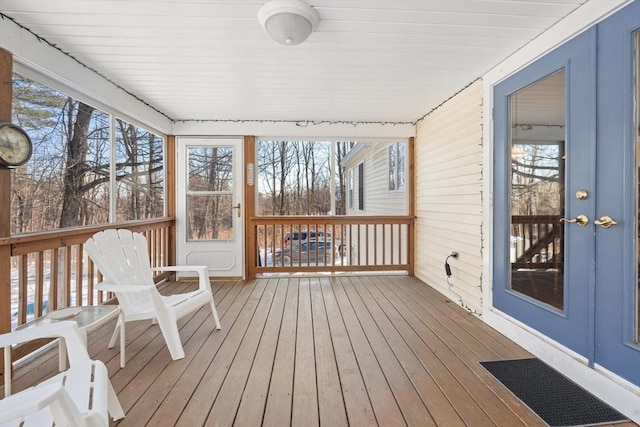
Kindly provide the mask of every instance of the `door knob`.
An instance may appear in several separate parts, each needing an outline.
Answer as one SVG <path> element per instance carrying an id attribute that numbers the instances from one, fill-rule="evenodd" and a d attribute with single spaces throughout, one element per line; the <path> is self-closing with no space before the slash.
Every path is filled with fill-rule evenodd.
<path id="1" fill-rule="evenodd" d="M 594 221 L 594 224 L 600 226 L 604 228 L 609 228 L 618 223 L 608 215 L 604 215 L 599 218 L 599 219 Z"/>
<path id="2" fill-rule="evenodd" d="M 585 226 L 588 224 L 589 220 L 587 216 L 583 214 L 579 214 L 576 218 L 571 219 L 565 218 L 561 218 L 560 221 L 563 222 L 572 223 L 576 223 L 580 226 Z"/>

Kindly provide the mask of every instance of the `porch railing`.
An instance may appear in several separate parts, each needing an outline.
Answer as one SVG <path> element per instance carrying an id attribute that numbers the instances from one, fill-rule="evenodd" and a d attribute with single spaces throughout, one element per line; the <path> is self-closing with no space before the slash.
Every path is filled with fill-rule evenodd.
<path id="1" fill-rule="evenodd" d="M 555 268 L 563 261 L 563 226 L 558 215 L 519 215 L 512 216 L 511 245 L 511 264 L 513 269 L 525 268 L 532 269 L 542 269 Z"/>
<path id="2" fill-rule="evenodd" d="M 42 315 L 46 312 L 60 308 L 84 305 L 96 305 L 108 302 L 113 296 L 101 291 L 97 291 L 94 287 L 101 279 L 101 275 L 90 259 L 84 253 L 82 244 L 96 232 L 112 228 L 123 228 L 142 233 L 147 237 L 152 267 L 158 267 L 173 264 L 175 253 L 174 231 L 175 219 L 170 217 L 159 219 L 68 229 L 20 235 L 0 239 L 0 246 L 9 246 L 11 255 L 10 272 L 2 272 L 1 274 L 10 276 L 8 281 L 11 285 L 11 300 L 1 302 L 0 315 L 10 317 L 3 319 L 3 325 L 10 324 L 12 329 Z M 170 277 L 170 272 L 156 276 L 157 281 Z M 15 354 L 14 359 L 19 358 L 21 354 Z M 21 352 L 25 355 L 31 349 Z"/>
<path id="3" fill-rule="evenodd" d="M 413 273 L 413 217 L 405 216 L 337 216 L 279 217 L 258 217 L 250 219 L 249 238 L 248 261 L 250 267 L 256 274 L 271 273 L 360 271 L 384 271 L 401 270 Z"/>

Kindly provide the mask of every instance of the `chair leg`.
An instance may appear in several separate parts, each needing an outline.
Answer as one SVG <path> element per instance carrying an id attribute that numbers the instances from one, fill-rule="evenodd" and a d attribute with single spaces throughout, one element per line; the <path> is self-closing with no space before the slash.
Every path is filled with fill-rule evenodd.
<path id="1" fill-rule="evenodd" d="M 162 333 L 173 360 L 181 359 L 185 357 L 184 351 L 179 334 L 176 316 L 168 316 L 167 313 L 158 313 L 157 320 Z"/>
<path id="2" fill-rule="evenodd" d="M 221 329 L 221 326 L 217 311 L 213 299 L 212 299 L 210 303 L 211 308 L 213 317 L 216 324 L 216 329 L 219 330 Z"/>
<path id="3" fill-rule="evenodd" d="M 108 378 L 108 410 L 110 414 L 114 421 L 124 418 L 125 416 L 123 409 L 115 392 L 111 382 Z"/>
<path id="4" fill-rule="evenodd" d="M 113 348 L 117 339 L 118 333 L 121 326 L 124 322 L 124 319 L 122 313 L 120 313 L 113 333 L 109 343 L 108 348 Z"/>
<path id="5" fill-rule="evenodd" d="M 125 343 L 126 339 L 125 334 L 125 323 L 124 318 L 120 326 L 120 367 L 124 369 L 126 361 L 125 348 L 126 348 Z"/>

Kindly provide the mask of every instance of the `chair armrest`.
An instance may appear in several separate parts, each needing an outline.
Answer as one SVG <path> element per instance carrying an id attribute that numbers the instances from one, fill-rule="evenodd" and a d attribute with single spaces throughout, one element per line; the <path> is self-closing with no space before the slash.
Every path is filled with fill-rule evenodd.
<path id="1" fill-rule="evenodd" d="M 64 388 L 63 383 L 53 383 L 29 388 L 17 394 L 6 397 L 2 401 L 2 411 L 0 411 L 0 423 L 6 423 L 38 412 L 46 407 L 56 403 L 64 407 L 65 415 L 71 419 L 67 420 L 73 422 L 80 426 L 83 421 L 82 415 L 68 393 Z"/>
<path id="2" fill-rule="evenodd" d="M 152 268 L 152 271 L 162 271 L 185 272 L 197 272 L 199 280 L 199 288 L 205 290 L 211 291 L 210 282 L 208 274 L 208 269 L 206 266 L 198 265 L 191 265 L 187 266 L 168 266 Z"/>
<path id="3" fill-rule="evenodd" d="M 147 285 L 137 285 L 115 284 L 101 282 L 94 287 L 98 290 L 117 293 L 121 292 L 124 293 L 138 293 L 148 291 L 151 287 Z"/>
<path id="4" fill-rule="evenodd" d="M 187 272 L 192 271 L 200 273 L 200 272 L 207 273 L 207 267 L 200 265 L 191 265 L 187 266 L 167 266 L 157 267 L 150 269 L 153 271 L 164 271 L 183 272 Z"/>
<path id="5" fill-rule="evenodd" d="M 75 321 L 62 321 L 53 323 L 40 325 L 36 327 L 13 331 L 0 336 L 0 347 L 4 348 L 13 345 L 41 338 L 64 338 L 71 366 L 82 361 L 90 360 L 89 356 L 85 347 L 83 337 Z"/>

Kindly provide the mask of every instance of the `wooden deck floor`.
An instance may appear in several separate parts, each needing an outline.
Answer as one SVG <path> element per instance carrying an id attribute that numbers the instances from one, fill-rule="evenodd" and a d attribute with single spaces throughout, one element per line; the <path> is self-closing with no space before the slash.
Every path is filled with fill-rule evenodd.
<path id="1" fill-rule="evenodd" d="M 513 426 L 545 425 L 479 365 L 479 361 L 531 357 L 528 353 L 415 278 L 404 276 L 343 277 L 262 279 L 246 282 L 222 281 L 214 282 L 215 297 L 223 328 L 216 332 L 210 312 L 203 309 L 179 322 L 186 358 L 172 362 L 157 326 L 144 322 L 130 323 L 127 329 L 127 367 L 120 370 L 117 349 L 105 349 L 114 325 L 110 324 L 89 335 L 89 353 L 107 364 L 113 384 L 127 415 L 118 426 L 325 426 Z M 16 370 L 14 386 L 19 389 L 51 374 L 58 365 L 54 351 Z M 163 286 L 164 293 L 178 292 L 193 287 L 193 283 L 179 282 Z"/>

